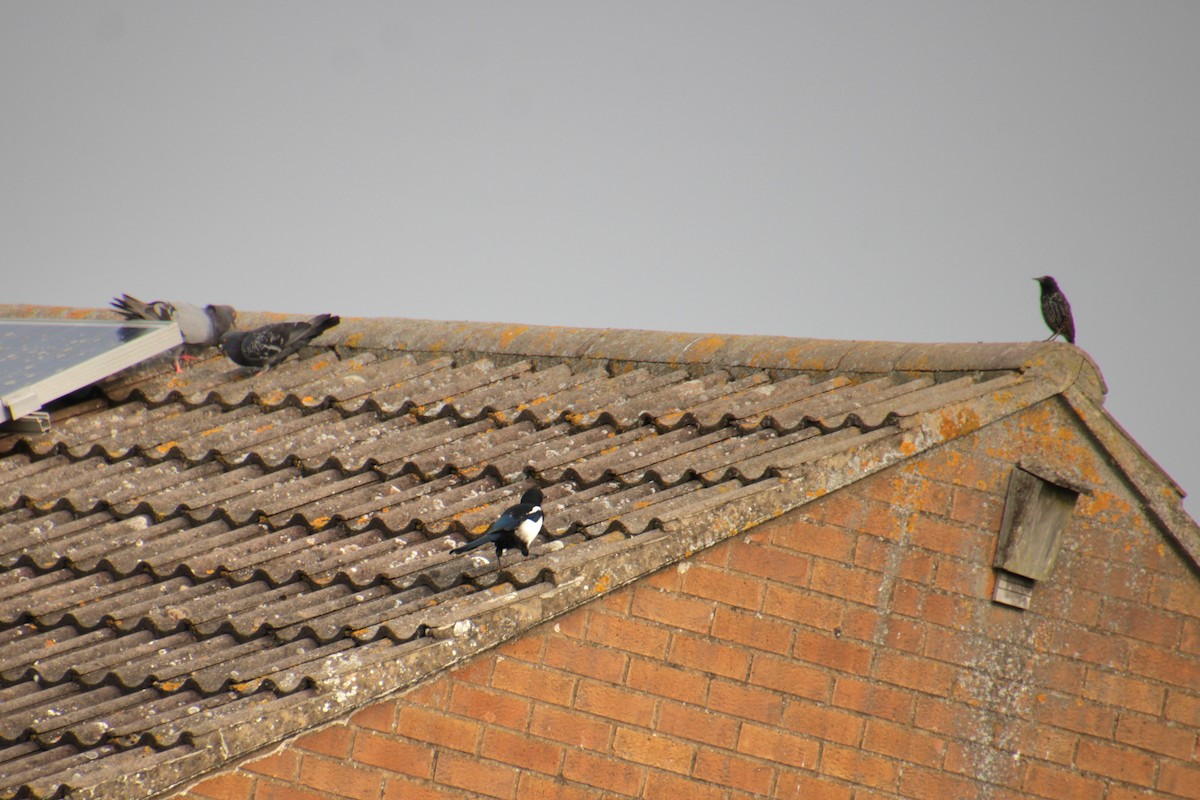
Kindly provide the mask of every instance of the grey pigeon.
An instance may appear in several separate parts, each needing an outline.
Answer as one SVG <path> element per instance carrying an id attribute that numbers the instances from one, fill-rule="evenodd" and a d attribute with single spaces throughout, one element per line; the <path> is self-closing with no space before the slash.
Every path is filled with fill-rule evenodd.
<path id="1" fill-rule="evenodd" d="M 328 314 L 321 314 L 305 322 L 286 322 L 270 324 L 247 332 L 229 331 L 218 341 L 218 348 L 235 363 L 244 367 L 259 368 L 259 374 L 281 362 L 322 333 L 340 323 L 340 317 Z"/>
<path id="2" fill-rule="evenodd" d="M 126 294 L 112 300 L 111 305 L 123 317 L 131 320 L 135 319 L 175 321 L 179 328 L 184 345 L 198 347 L 216 346 L 222 336 L 233 326 L 237 312 L 229 305 L 208 305 L 203 308 L 186 303 L 157 300 L 146 303 Z M 176 372 L 183 372 L 180 363 L 181 355 L 177 350 L 174 361 Z"/>

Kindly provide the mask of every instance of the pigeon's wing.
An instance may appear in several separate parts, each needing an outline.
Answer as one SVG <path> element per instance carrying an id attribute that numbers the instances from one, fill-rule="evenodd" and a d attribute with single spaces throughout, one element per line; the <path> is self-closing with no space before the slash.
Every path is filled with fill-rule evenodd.
<path id="1" fill-rule="evenodd" d="M 282 323 L 263 327 L 250 332 L 243 337 L 241 342 L 240 351 L 246 363 L 257 365 L 272 365 L 286 356 L 285 349 L 288 344 L 292 334 L 291 328 L 294 323 Z"/>
<path id="2" fill-rule="evenodd" d="M 218 340 L 219 336 L 212 319 L 206 310 L 191 304 L 183 303 L 177 303 L 173 306 L 175 311 L 174 318 L 178 325 L 185 344 L 209 346 L 213 344 Z"/>
<path id="3" fill-rule="evenodd" d="M 155 300 L 147 305 L 147 319 L 155 319 L 165 321 L 169 321 L 175 319 L 177 310 L 174 304 L 167 301 Z"/>
<path id="4" fill-rule="evenodd" d="M 340 317 L 323 314 L 304 322 L 290 323 L 281 323 L 288 326 L 287 337 L 280 360 L 296 352 L 328 329 L 337 325 L 340 321 Z"/>
<path id="5" fill-rule="evenodd" d="M 308 323 L 294 322 L 292 323 L 280 323 L 275 326 L 279 351 L 273 356 L 272 364 L 280 362 L 299 350 L 311 336 L 306 336 L 309 332 Z"/>
<path id="6" fill-rule="evenodd" d="M 120 314 L 127 319 L 139 319 L 165 321 L 169 321 L 175 318 L 176 310 L 174 305 L 165 301 L 157 300 L 146 303 L 124 293 L 119 298 L 114 298 L 110 305 Z"/>
<path id="7" fill-rule="evenodd" d="M 310 342 L 318 333 L 310 322 L 304 322 L 300 323 L 295 323 L 289 332 L 287 348 L 288 347 L 289 353 L 297 351 L 301 347 Z"/>

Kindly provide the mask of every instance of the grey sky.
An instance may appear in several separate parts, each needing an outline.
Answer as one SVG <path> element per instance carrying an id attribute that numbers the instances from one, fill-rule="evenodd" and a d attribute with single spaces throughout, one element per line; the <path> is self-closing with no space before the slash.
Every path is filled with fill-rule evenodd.
<path id="1" fill-rule="evenodd" d="M 1196 299 L 1200 257 L 1200 2 L 514 2 L 485 4 L 369 2 L 0 3 L 0 246 L 7 301 L 102 307 L 115 292 L 230 304 L 246 309 L 912 341 L 1012 341 L 1044 338 L 1033 276 L 1055 274 L 1074 305 L 1080 344 L 1097 360 L 1109 383 L 1108 409 L 1187 490 L 1200 491 Z"/>

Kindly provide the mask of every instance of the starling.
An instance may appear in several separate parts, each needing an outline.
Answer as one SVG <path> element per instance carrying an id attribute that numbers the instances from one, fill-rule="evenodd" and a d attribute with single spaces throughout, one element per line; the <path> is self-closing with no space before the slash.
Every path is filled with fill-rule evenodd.
<path id="1" fill-rule="evenodd" d="M 1044 276 L 1035 279 L 1041 286 L 1041 310 L 1045 322 L 1053 333 L 1045 341 L 1051 340 L 1061 334 L 1067 342 L 1074 344 L 1075 340 L 1075 327 L 1069 302 L 1052 276 Z"/>

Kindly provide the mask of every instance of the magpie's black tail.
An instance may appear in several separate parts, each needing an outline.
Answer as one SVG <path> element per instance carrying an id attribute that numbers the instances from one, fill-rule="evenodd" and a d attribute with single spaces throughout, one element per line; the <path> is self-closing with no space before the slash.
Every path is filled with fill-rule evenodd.
<path id="1" fill-rule="evenodd" d="M 452 555 L 469 551 L 495 541 L 497 537 L 489 534 L 480 537 L 476 539 L 450 551 Z"/>

